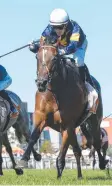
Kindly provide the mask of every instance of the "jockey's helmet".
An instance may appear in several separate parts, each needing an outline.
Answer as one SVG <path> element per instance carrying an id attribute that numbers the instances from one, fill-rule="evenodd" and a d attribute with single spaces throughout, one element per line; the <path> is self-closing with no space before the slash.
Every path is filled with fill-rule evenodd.
<path id="1" fill-rule="evenodd" d="M 69 16 L 67 12 L 63 9 L 55 9 L 51 12 L 50 17 L 50 25 L 55 26 L 66 25 L 69 21 Z"/>

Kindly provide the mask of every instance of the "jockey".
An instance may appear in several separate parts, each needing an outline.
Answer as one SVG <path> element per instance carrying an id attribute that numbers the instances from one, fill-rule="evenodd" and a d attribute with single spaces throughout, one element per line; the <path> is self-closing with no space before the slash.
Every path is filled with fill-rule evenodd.
<path id="1" fill-rule="evenodd" d="M 12 102 L 9 96 L 8 97 L 8 93 L 4 90 L 11 85 L 12 81 L 11 77 L 9 76 L 5 68 L 1 65 L 0 66 L 0 96 L 4 99 L 5 99 L 9 102 L 10 106 L 10 109 L 13 114 L 19 113 L 18 112 L 15 107 L 14 107 Z"/>
<path id="2" fill-rule="evenodd" d="M 94 85 L 90 75 L 87 67 L 84 63 L 84 59 L 87 47 L 87 41 L 86 36 L 81 28 L 78 24 L 78 23 L 69 19 L 69 16 L 67 12 L 63 9 L 54 9 L 51 14 L 49 24 L 43 32 L 40 41 L 40 43 L 44 42 L 46 36 L 52 36 L 52 37 L 57 39 L 59 44 L 58 47 L 59 48 L 58 51 L 60 55 L 64 55 L 70 57 L 74 59 L 76 63 L 79 68 L 79 72 L 82 79 L 86 86 L 88 93 L 88 109 L 90 112 L 95 114 L 96 112 L 98 100 L 98 95 L 94 87 Z M 29 48 L 32 52 L 36 53 L 39 47 L 39 43 L 32 42 L 29 47 Z M 87 82 L 86 80 L 87 78 Z"/>

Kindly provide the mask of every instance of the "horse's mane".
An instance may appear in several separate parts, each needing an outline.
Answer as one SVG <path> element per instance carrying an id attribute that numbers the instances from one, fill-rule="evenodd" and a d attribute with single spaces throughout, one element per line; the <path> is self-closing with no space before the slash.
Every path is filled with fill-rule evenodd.
<path id="1" fill-rule="evenodd" d="M 71 61 L 64 57 L 60 56 L 57 55 L 53 60 L 52 65 L 52 77 L 54 74 L 54 79 L 55 77 L 55 76 L 59 76 L 62 81 L 66 83 L 69 81 L 69 86 L 72 82 L 73 84 L 73 81 L 79 82 L 79 78 L 80 80 L 79 75 L 78 68 L 76 67 L 75 62 L 71 62 Z"/>

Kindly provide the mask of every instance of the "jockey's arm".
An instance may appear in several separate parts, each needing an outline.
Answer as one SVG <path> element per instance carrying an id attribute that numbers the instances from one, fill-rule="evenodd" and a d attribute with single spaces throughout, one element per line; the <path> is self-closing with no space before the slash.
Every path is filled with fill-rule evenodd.
<path id="1" fill-rule="evenodd" d="M 51 32 L 51 30 L 52 30 L 50 26 L 48 25 L 43 32 L 41 36 L 40 40 L 39 40 L 32 42 L 31 43 L 29 47 L 30 51 L 34 52 L 32 53 L 37 53 L 37 52 L 39 48 L 41 44 L 42 46 L 42 42 L 43 43 L 45 38 L 47 37 L 45 36 L 50 36 Z"/>
<path id="2" fill-rule="evenodd" d="M 38 50 L 40 45 L 40 41 L 39 40 L 31 42 L 31 44 L 29 46 L 30 51 L 34 53 L 37 53 Z"/>

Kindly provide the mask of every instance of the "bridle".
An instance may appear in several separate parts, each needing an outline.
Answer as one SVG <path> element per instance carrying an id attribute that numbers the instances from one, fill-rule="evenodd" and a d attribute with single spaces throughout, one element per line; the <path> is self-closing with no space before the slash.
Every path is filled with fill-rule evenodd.
<path id="1" fill-rule="evenodd" d="M 47 45 L 42 45 L 44 46 L 40 46 L 39 51 L 42 50 L 42 66 L 44 69 L 45 67 L 48 75 L 48 82 L 52 81 L 51 80 L 51 75 L 46 62 L 45 57 L 46 54 L 48 50 L 47 51 L 48 48 L 51 49 L 54 54 L 54 55 L 51 59 L 51 61 L 54 59 L 57 53 L 57 50 L 55 46 Z M 39 74 L 39 71 L 37 71 L 37 78 Z"/>

